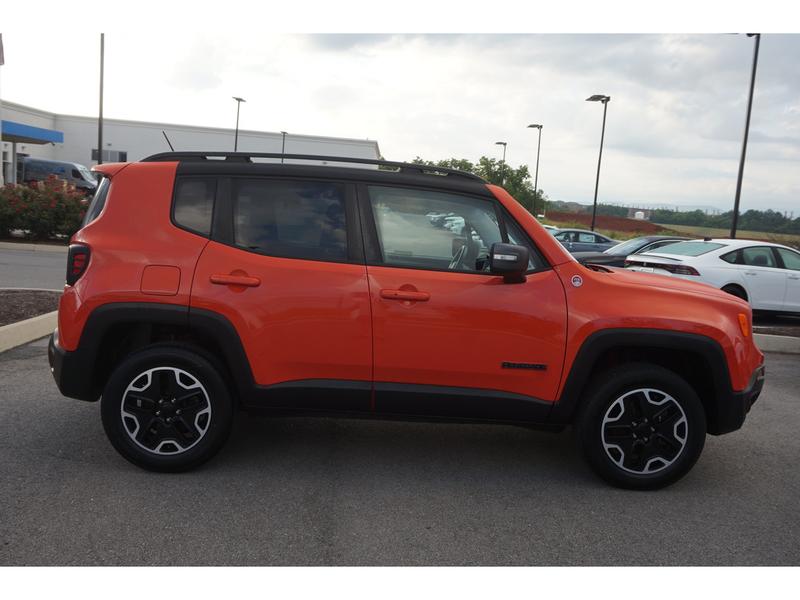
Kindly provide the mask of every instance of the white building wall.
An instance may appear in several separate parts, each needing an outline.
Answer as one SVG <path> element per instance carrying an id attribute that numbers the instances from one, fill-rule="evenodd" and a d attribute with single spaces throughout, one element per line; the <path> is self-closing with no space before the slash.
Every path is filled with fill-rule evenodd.
<path id="1" fill-rule="evenodd" d="M 235 130 L 109 119 L 104 119 L 104 150 L 126 151 L 128 161 L 137 161 L 152 154 L 171 151 L 161 131 L 166 132 L 176 151 L 233 151 Z M 96 164 L 91 158 L 92 149 L 97 147 L 97 120 L 93 118 L 59 115 L 3 101 L 3 119 L 29 125 L 62 131 L 65 143 L 40 145 L 18 144 L 18 152 L 40 157 L 75 162 L 88 166 Z M 285 153 L 377 159 L 381 156 L 377 141 L 290 134 L 286 136 Z M 239 130 L 238 151 L 281 153 L 282 133 Z"/>

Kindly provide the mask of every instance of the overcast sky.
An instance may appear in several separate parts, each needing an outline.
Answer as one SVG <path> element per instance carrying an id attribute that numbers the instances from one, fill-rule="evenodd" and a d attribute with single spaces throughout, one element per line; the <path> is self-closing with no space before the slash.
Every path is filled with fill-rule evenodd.
<path id="1" fill-rule="evenodd" d="M 106 117 L 232 128 L 236 106 L 231 96 L 244 96 L 240 122 L 242 129 L 376 139 L 386 159 L 500 157 L 502 149 L 493 142 L 507 140 L 509 164 L 535 164 L 536 132 L 525 125 L 543 123 L 539 186 L 553 199 L 591 203 L 602 119 L 602 104 L 583 101 L 592 93 L 610 94 L 599 198 L 601 202 L 715 206 L 726 210 L 733 204 L 754 40 L 743 35 L 277 35 L 234 35 L 176 32 L 146 40 L 134 33 L 106 34 L 105 113 Z M 741 207 L 800 212 L 800 35 L 763 35 Z M 3 99 L 66 114 L 96 115 L 99 35 L 54 33 L 46 43 L 22 31 L 4 31 L 5 55 L 0 91 Z"/>

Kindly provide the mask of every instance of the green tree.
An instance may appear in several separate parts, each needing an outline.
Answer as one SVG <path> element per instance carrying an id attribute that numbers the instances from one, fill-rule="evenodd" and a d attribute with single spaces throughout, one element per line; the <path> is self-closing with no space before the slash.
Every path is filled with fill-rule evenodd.
<path id="1" fill-rule="evenodd" d="M 512 196 L 530 212 L 535 215 L 546 208 L 546 197 L 541 190 L 534 194 L 533 183 L 527 166 L 523 165 L 515 168 L 500 160 L 482 156 L 477 164 L 465 159 L 454 158 L 432 161 L 416 157 L 411 163 L 460 170 L 475 174 L 485 179 L 490 183 L 504 187 Z"/>

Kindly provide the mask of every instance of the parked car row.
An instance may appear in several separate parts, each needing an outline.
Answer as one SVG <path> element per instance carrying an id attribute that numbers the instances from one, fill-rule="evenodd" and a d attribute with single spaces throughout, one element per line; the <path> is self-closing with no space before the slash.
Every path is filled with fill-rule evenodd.
<path id="1" fill-rule="evenodd" d="M 551 232 L 571 253 L 578 262 L 585 265 L 597 265 L 607 267 L 624 267 L 629 270 L 677 277 L 710 285 L 748 301 L 754 310 L 774 312 L 800 313 L 800 252 L 783 245 L 751 240 L 721 239 L 694 239 L 678 236 L 642 236 L 618 243 L 595 232 L 582 230 L 553 228 Z"/>
<path id="2" fill-rule="evenodd" d="M 671 276 L 708 284 L 748 301 L 754 310 L 800 313 L 800 252 L 788 247 L 773 243 L 749 240 L 705 238 L 707 239 L 678 242 L 627 258 L 624 264 L 630 270 Z"/>

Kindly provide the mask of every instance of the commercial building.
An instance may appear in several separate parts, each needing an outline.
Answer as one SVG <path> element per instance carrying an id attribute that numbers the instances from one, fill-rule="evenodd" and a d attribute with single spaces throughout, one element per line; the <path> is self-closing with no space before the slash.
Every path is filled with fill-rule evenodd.
<path id="1" fill-rule="evenodd" d="M 98 151 L 97 118 L 58 114 L 2 100 L 2 152 L 3 170 L 7 183 L 14 180 L 15 154 L 72 162 L 90 166 L 97 163 Z M 234 129 L 228 129 L 124 120 L 105 118 L 103 132 L 103 162 L 136 161 L 149 155 L 170 150 L 165 133 L 175 150 L 232 151 L 234 144 Z M 238 136 L 238 151 L 306 154 L 374 159 L 381 157 L 377 141 L 295 134 L 278 132 L 261 132 L 240 129 Z"/>

